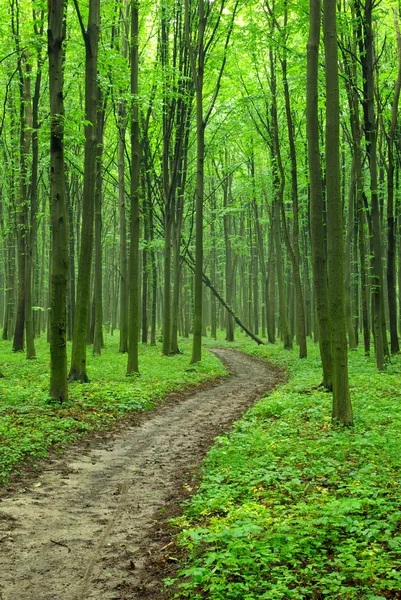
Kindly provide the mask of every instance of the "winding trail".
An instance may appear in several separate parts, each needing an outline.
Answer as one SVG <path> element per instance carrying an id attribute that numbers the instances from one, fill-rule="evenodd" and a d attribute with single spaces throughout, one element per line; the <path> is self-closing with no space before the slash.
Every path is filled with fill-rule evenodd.
<path id="1" fill-rule="evenodd" d="M 223 360 L 229 369 L 231 376 L 205 389 L 193 389 L 178 401 L 169 401 L 155 410 L 140 417 L 138 426 L 129 427 L 112 439 L 106 439 L 102 447 L 88 450 L 73 448 L 66 451 L 62 461 L 54 461 L 26 491 L 20 490 L 0 502 L 0 600 L 135 600 L 147 597 L 157 598 L 157 581 L 153 583 L 155 593 L 148 596 L 149 588 L 144 589 L 150 550 L 154 545 L 153 524 L 166 508 L 178 485 L 183 485 L 176 473 L 187 473 L 197 466 L 215 436 L 224 431 L 256 400 L 283 380 L 283 372 L 277 368 L 229 349 L 216 349 L 214 353 Z"/>

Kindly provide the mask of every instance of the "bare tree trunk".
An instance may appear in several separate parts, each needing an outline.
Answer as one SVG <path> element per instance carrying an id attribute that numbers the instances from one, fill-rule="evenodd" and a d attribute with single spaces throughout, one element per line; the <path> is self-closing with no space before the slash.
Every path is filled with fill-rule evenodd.
<path id="1" fill-rule="evenodd" d="M 348 336 L 348 342 L 350 349 L 355 350 L 357 346 L 354 327 L 352 309 L 351 264 L 352 236 L 354 229 L 354 208 L 356 179 L 355 170 L 355 158 L 353 158 L 351 170 L 351 174 L 348 197 L 348 217 L 347 230 L 345 242 L 344 265 L 344 271 L 345 277 L 344 282 L 346 323 Z"/>
<path id="2" fill-rule="evenodd" d="M 138 356 L 139 328 L 139 236 L 140 232 L 139 209 L 140 181 L 140 150 L 139 127 L 138 94 L 138 33 L 139 29 L 138 22 L 139 4 L 138 0 L 133 0 L 131 6 L 131 87 L 132 101 L 131 124 L 131 207 L 130 240 L 129 275 L 130 280 L 129 293 L 129 317 L 128 340 L 128 354 L 127 375 L 129 376 L 139 372 Z"/>
<path id="3" fill-rule="evenodd" d="M 346 325 L 344 302 L 344 264 L 342 212 L 340 186 L 340 165 L 339 154 L 340 150 L 339 127 L 340 112 L 339 101 L 338 62 L 336 19 L 336 3 L 332 0 L 324 0 L 324 36 L 325 58 L 326 94 L 326 166 L 327 196 L 327 230 L 329 303 L 331 327 L 333 387 L 333 397 L 332 416 L 334 421 L 347 426 L 353 425 L 353 417 L 349 390 Z"/>
<path id="4" fill-rule="evenodd" d="M 64 118 L 63 85 L 64 42 L 66 29 L 66 0 L 49 0 L 48 52 L 49 58 L 49 81 L 51 112 L 51 144 L 50 148 L 51 164 L 51 179 L 50 183 L 52 234 L 51 293 L 51 322 L 50 351 L 51 356 L 50 393 L 51 397 L 60 402 L 68 401 L 66 335 L 66 311 L 68 268 L 68 239 L 65 188 L 64 155 Z"/>
<path id="5" fill-rule="evenodd" d="M 18 293 L 17 308 L 13 347 L 13 351 L 23 351 L 24 347 L 24 331 L 26 315 L 26 274 L 27 254 L 29 251 L 28 234 L 28 157 L 30 152 L 32 123 L 32 116 L 30 82 L 30 75 L 31 67 L 23 54 L 21 59 L 18 64 L 19 81 L 20 89 L 20 167 L 19 196 L 17 206 L 17 225 L 18 271 Z M 19 40 L 19 30 L 15 31 L 16 40 Z"/>
<path id="6" fill-rule="evenodd" d="M 310 24 L 307 53 L 307 131 L 310 185 L 311 205 L 311 231 L 313 276 L 319 329 L 319 344 L 323 370 L 323 385 L 329 390 L 332 386 L 332 366 L 329 307 L 323 223 L 323 202 L 322 179 L 320 160 L 318 102 L 318 66 L 320 33 L 321 5 L 320 0 L 310 0 Z"/>
<path id="7" fill-rule="evenodd" d="M 87 30 L 84 27 L 77 0 L 73 0 L 77 11 L 85 44 L 86 59 L 85 64 L 86 71 L 85 82 L 85 155 L 81 237 L 78 274 L 75 321 L 73 337 L 71 365 L 69 376 L 69 381 L 89 382 L 86 364 L 86 342 L 90 296 L 93 243 L 94 210 L 96 186 L 97 102 L 97 64 L 100 21 L 100 0 L 90 0 Z"/>
<path id="8" fill-rule="evenodd" d="M 100 355 L 101 349 L 104 345 L 103 336 L 103 285 L 102 281 L 103 277 L 102 238 L 102 180 L 103 176 L 102 169 L 103 145 L 103 138 L 105 118 L 105 99 L 98 85 L 97 98 L 98 109 L 97 120 L 97 139 L 96 158 L 97 162 L 96 171 L 95 213 L 95 280 L 94 284 L 95 290 L 95 314 L 93 354 Z"/>
<path id="9" fill-rule="evenodd" d="M 383 334 L 382 320 L 383 308 L 382 302 L 383 296 L 383 282 L 381 236 L 378 193 L 377 154 L 377 132 L 374 99 L 374 69 L 372 15 L 373 5 L 372 0 L 366 0 L 362 19 L 360 0 L 356 4 L 359 27 L 358 35 L 360 47 L 360 57 L 363 74 L 363 87 L 364 95 L 363 102 L 366 146 L 369 162 L 371 202 L 372 249 L 373 253 L 371 265 L 372 297 L 372 312 L 376 361 L 378 369 L 384 370 L 387 342 Z"/>
<path id="10" fill-rule="evenodd" d="M 398 117 L 398 108 L 401 89 L 401 36 L 397 11 L 394 7 L 394 13 L 395 27 L 397 39 L 398 69 L 398 73 L 392 106 L 392 115 L 390 127 L 387 137 L 387 153 L 388 157 L 387 174 L 387 227 L 388 237 L 387 260 L 387 276 L 388 298 L 390 330 L 391 351 L 393 354 L 398 353 L 400 349 L 398 339 L 397 320 L 396 279 L 395 259 L 396 261 L 396 243 L 394 209 L 394 173 L 395 169 L 394 160 L 394 137 L 397 125 Z"/>

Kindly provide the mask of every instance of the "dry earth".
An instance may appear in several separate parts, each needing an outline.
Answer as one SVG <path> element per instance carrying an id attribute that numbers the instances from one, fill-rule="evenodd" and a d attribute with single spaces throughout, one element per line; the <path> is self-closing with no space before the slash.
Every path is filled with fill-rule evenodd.
<path id="1" fill-rule="evenodd" d="M 177 499 L 191 491 L 188 482 L 215 436 L 224 431 L 258 398 L 283 380 L 283 372 L 279 369 L 231 350 L 219 349 L 214 351 L 226 364 L 232 376 L 204 389 L 195 389 L 140 417 L 138 424 L 121 432 L 113 439 L 106 439 L 100 447 L 86 449 L 79 446 L 68 450 L 62 460 L 50 461 L 37 479 L 30 479 L 27 488 L 19 487 L 0 501 L 0 600 L 138 600 L 163 598 L 161 580 L 167 573 L 170 559 L 169 548 L 172 544 L 160 528 L 167 515 L 174 513 L 178 504 Z"/>

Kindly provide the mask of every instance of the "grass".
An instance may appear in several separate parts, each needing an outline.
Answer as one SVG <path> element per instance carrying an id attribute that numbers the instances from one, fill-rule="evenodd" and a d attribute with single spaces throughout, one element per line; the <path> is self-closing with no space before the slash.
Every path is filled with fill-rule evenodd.
<path id="1" fill-rule="evenodd" d="M 37 360 L 27 361 L 24 353 L 13 353 L 11 342 L 0 342 L 2 360 L 1 369 L 5 377 L 0 380 L 0 484 L 6 483 L 12 473 L 18 473 L 19 466 L 27 459 L 36 461 L 47 454 L 50 448 L 62 449 L 67 444 L 88 432 L 106 428 L 110 429 L 117 420 L 130 413 L 150 409 L 168 393 L 205 382 L 226 374 L 226 370 L 218 359 L 205 350 L 201 364 L 189 366 L 190 354 L 189 342 L 182 340 L 180 346 L 184 354 L 168 357 L 162 357 L 160 347 L 140 346 L 140 376 L 131 378 L 125 377 L 127 356 L 118 353 L 118 336 L 106 336 L 106 347 L 100 356 L 94 356 L 88 346 L 88 373 L 92 382 L 88 384 L 73 383 L 69 386 L 70 401 L 61 406 L 49 403 L 49 349 L 44 337 L 36 340 Z"/>
<path id="2" fill-rule="evenodd" d="M 362 350 L 350 354 L 350 381 L 355 420 L 355 428 L 333 430 L 331 423 L 331 395 L 317 388 L 321 377 L 318 349 L 310 343 L 308 360 L 297 359 L 296 352 L 283 351 L 279 345 L 260 347 L 242 339 L 234 345 L 245 352 L 286 366 L 291 376 L 289 382 L 255 405 L 235 426 L 231 433 L 218 438 L 207 456 L 200 488 L 175 524 L 180 529 L 179 542 L 188 560 L 177 579 L 167 581 L 179 598 L 218 600 L 319 600 L 323 599 L 372 600 L 401 597 L 401 418 L 400 387 L 401 359 L 397 356 L 384 374 L 377 372 L 373 360 L 363 356 Z"/>

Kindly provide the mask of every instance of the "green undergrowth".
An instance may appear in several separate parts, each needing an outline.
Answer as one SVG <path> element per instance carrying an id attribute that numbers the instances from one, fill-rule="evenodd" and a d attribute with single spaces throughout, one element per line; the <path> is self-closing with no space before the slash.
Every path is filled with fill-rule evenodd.
<path id="1" fill-rule="evenodd" d="M 305 599 L 377 600 L 381 598 L 401 598 L 401 406 L 400 397 L 401 359 L 397 356 L 384 374 L 377 372 L 373 360 L 363 357 L 362 349 L 350 355 L 350 380 L 356 427 L 348 429 L 333 429 L 331 422 L 331 395 L 318 388 L 321 373 L 317 347 L 310 344 L 308 360 L 297 359 L 296 352 L 283 351 L 278 345 L 259 347 L 244 340 L 234 346 L 248 353 L 286 366 L 291 376 L 289 382 L 264 398 L 236 423 L 231 433 L 218 438 L 207 456 L 200 488 L 175 524 L 180 530 L 179 541 L 187 560 L 177 580 L 166 580 L 179 598 L 218 600 L 272 600 Z"/>
<path id="2" fill-rule="evenodd" d="M 191 344 L 183 340 L 180 346 L 183 354 L 169 357 L 162 357 L 160 347 L 140 346 L 140 377 L 125 377 L 127 356 L 118 353 L 118 335 L 106 337 L 106 347 L 100 356 L 93 356 L 89 346 L 87 351 L 89 384 L 72 383 L 69 387 L 70 401 L 61 406 L 49 403 L 49 348 L 44 338 L 36 339 L 37 360 L 26 361 L 24 353 L 13 353 L 10 342 L 0 342 L 2 362 L 1 369 L 5 377 L 0 380 L 0 483 L 7 482 L 11 473 L 18 473 L 18 468 L 25 459 L 35 460 L 46 455 L 50 447 L 62 449 L 64 445 L 91 431 L 106 428 L 110 429 L 117 420 L 133 412 L 150 409 L 168 393 L 207 381 L 226 374 L 226 370 L 218 359 L 209 352 L 204 352 L 202 363 L 189 366 Z"/>

